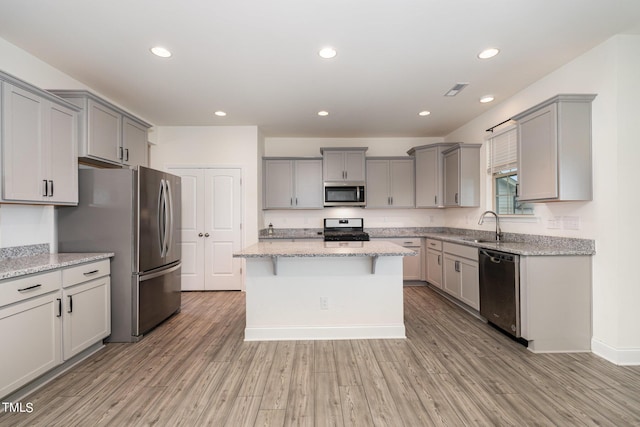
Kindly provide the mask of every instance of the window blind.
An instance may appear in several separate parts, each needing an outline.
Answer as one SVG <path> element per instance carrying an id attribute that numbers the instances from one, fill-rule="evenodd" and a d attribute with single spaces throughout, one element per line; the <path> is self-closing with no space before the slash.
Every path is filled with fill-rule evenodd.
<path id="1" fill-rule="evenodd" d="M 517 162 L 518 158 L 517 149 L 517 127 L 512 126 L 493 136 L 489 140 L 488 168 L 488 172 L 493 174 L 515 169 L 517 169 Z"/>

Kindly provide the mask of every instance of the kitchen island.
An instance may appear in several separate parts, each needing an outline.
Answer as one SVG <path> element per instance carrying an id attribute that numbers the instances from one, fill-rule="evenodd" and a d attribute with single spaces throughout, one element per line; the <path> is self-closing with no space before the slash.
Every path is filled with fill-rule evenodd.
<path id="1" fill-rule="evenodd" d="M 392 243 L 382 241 L 370 242 L 331 242 L 315 241 L 293 242 L 274 241 L 257 243 L 233 255 L 246 259 L 246 317 L 245 340 L 289 340 L 405 338 L 403 299 L 402 256 L 416 256 L 415 252 Z"/>

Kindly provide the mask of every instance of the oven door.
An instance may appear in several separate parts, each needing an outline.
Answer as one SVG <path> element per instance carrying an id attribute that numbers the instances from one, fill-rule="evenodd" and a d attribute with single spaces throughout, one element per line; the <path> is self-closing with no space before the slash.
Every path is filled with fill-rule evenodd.
<path id="1" fill-rule="evenodd" d="M 364 184 L 360 183 L 324 183 L 324 206 L 366 206 L 365 189 Z"/>

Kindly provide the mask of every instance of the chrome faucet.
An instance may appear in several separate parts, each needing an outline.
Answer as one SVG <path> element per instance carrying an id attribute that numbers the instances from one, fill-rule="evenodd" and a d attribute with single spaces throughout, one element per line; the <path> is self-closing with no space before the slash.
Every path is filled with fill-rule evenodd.
<path id="1" fill-rule="evenodd" d="M 480 217 L 478 224 L 481 225 L 483 224 L 485 216 L 488 214 L 491 214 L 495 216 L 496 228 L 496 241 L 498 242 L 500 241 L 502 237 L 502 233 L 500 227 L 498 214 L 494 211 L 488 210 L 483 213 Z"/>

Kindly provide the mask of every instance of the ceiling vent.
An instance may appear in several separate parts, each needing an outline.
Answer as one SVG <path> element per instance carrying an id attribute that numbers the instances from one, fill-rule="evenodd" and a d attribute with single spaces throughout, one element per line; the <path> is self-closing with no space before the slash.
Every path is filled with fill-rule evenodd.
<path id="1" fill-rule="evenodd" d="M 456 83 L 444 96 L 452 97 L 455 96 L 466 87 L 470 83 Z"/>

